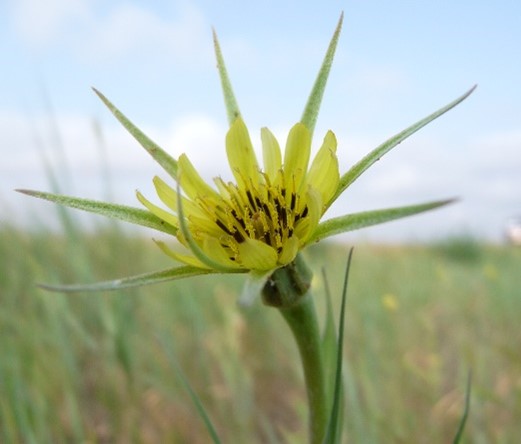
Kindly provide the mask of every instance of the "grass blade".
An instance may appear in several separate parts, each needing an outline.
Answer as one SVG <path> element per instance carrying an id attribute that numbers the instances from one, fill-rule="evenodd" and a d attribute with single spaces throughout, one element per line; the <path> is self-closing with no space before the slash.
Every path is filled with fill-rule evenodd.
<path id="1" fill-rule="evenodd" d="M 199 397 L 190 384 L 178 363 L 171 346 L 167 346 L 165 339 L 161 338 L 157 338 L 168 355 L 168 359 L 174 369 L 177 376 L 180 380 L 183 386 L 188 393 L 191 399 L 194 404 L 199 415 L 203 421 L 208 432 L 209 433 L 214 444 L 220 444 L 221 442 L 215 429 Z"/>
<path id="2" fill-rule="evenodd" d="M 332 395 L 334 390 L 334 385 L 336 366 L 337 342 L 337 333 L 335 325 L 334 312 L 331 293 L 327 277 L 325 268 L 322 268 L 322 272 L 324 287 L 326 308 L 325 321 L 322 337 L 322 348 L 324 360 L 326 367 L 326 381 L 327 385 L 326 389 L 328 393 Z"/>
<path id="3" fill-rule="evenodd" d="M 154 142 L 138 128 L 111 102 L 100 92 L 97 89 L 93 88 L 94 91 L 116 118 L 138 142 L 170 176 L 176 179 L 177 175 L 177 161 L 173 158 L 165 151 Z"/>
<path id="4" fill-rule="evenodd" d="M 368 154 L 352 167 L 341 177 L 338 188 L 334 196 L 331 200 L 329 206 L 340 196 L 345 189 L 349 186 L 365 171 L 384 155 L 403 141 L 423 127 L 453 108 L 467 98 L 475 89 L 478 85 L 475 85 L 467 92 L 455 100 L 414 124 L 392 137 L 380 145 Z"/>
<path id="5" fill-rule="evenodd" d="M 311 237 L 307 242 L 309 244 L 321 240 L 330 236 L 386 222 L 413 215 L 440 207 L 456 201 L 452 199 L 447 200 L 437 201 L 416 205 L 369 211 L 345 215 L 327 220 L 319 224 L 317 228 Z"/>
<path id="6" fill-rule="evenodd" d="M 467 419 L 469 414 L 470 408 L 471 384 L 471 372 L 469 372 L 467 382 L 466 392 L 465 399 L 465 406 L 463 414 L 461 419 L 459 425 L 456 435 L 454 439 L 453 444 L 459 444 L 460 441 L 463 434 Z"/>
<path id="7" fill-rule="evenodd" d="M 340 315 L 338 336 L 337 357 L 333 403 L 327 430 L 324 440 L 324 444 L 336 444 L 340 442 L 341 436 L 341 422 L 340 413 L 342 409 L 341 399 L 342 389 L 342 369 L 343 343 L 345 320 L 345 310 L 347 295 L 348 280 L 353 251 L 352 247 L 349 252 L 344 279 Z"/>
<path id="8" fill-rule="evenodd" d="M 19 189 L 18 192 L 34 197 L 43 199 L 72 208 L 78 209 L 116 219 L 143 226 L 174 235 L 176 234 L 177 229 L 156 216 L 149 211 L 123 205 L 109 203 L 93 200 L 62 195 L 58 194 L 28 190 Z"/>
<path id="9" fill-rule="evenodd" d="M 68 293 L 79 292 L 88 292 L 109 291 L 118 290 L 154 284 L 195 276 L 216 273 L 212 270 L 207 270 L 191 266 L 182 266 L 179 267 L 128 277 L 110 281 L 105 281 L 92 284 L 53 285 L 45 284 L 37 284 L 41 288 L 51 291 Z"/>
<path id="10" fill-rule="evenodd" d="M 335 52 L 343 21 L 343 13 L 342 13 L 339 20 L 322 64 L 307 102 L 302 116 L 300 121 L 308 128 L 311 134 L 313 134 L 318 114 L 332 64 L 334 58 Z"/>

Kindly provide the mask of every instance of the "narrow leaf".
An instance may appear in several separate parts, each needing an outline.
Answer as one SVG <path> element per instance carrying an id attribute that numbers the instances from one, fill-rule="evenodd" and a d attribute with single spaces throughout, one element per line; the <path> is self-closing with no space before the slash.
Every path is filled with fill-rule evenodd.
<path id="1" fill-rule="evenodd" d="M 340 179 L 339 185 L 335 194 L 327 206 L 332 204 L 348 186 L 350 186 L 359 176 L 384 155 L 414 133 L 456 106 L 468 97 L 475 89 L 478 85 L 475 85 L 467 92 L 455 100 L 433 113 L 392 137 L 380 145 L 368 154 L 346 172 Z"/>
<path id="2" fill-rule="evenodd" d="M 461 440 L 469 413 L 470 409 L 471 384 L 471 372 L 469 372 L 467 380 L 465 403 L 464 411 L 461 419 L 459 425 L 456 435 L 453 441 L 453 444 L 459 444 L 460 440 Z"/>
<path id="3" fill-rule="evenodd" d="M 216 273 L 215 271 L 203 269 L 192 266 L 180 266 L 182 267 L 173 268 L 114 280 L 101 282 L 90 284 L 56 285 L 42 284 L 37 285 L 46 290 L 58 292 L 70 293 L 77 292 L 88 292 L 109 291 L 125 289 L 166 282 L 194 276 Z"/>
<path id="4" fill-rule="evenodd" d="M 224 97 L 228 120 L 230 125 L 241 115 L 229 78 L 218 40 L 215 30 L 213 30 L 213 37 L 215 54 L 217 61 L 217 65 Z"/>
<path id="5" fill-rule="evenodd" d="M 161 148 L 139 129 L 100 92 L 97 89 L 93 88 L 94 91 L 109 109 L 117 119 L 127 130 L 170 176 L 176 179 L 177 175 L 177 161 Z"/>
<path id="6" fill-rule="evenodd" d="M 208 415 L 199 397 L 190 384 L 186 377 L 177 365 L 176 373 L 181 380 L 183 385 L 188 392 L 190 397 L 196 408 L 199 415 L 203 421 L 207 430 L 211 437 L 213 444 L 220 444 L 221 442 L 219 438 L 215 428 Z"/>
<path id="7" fill-rule="evenodd" d="M 438 201 L 416 205 L 378 210 L 374 210 L 346 215 L 330 219 L 321 223 L 307 242 L 307 244 L 321 240 L 330 236 L 354 230 L 373 225 L 379 224 L 434 209 L 446 205 L 455 201 L 453 198 L 448 200 Z"/>
<path id="8" fill-rule="evenodd" d="M 159 338 L 160 342 L 167 354 L 170 362 L 182 384 L 187 391 L 191 399 L 194 404 L 199 415 L 204 423 L 207 430 L 211 437 L 213 444 L 220 444 L 221 442 L 215 428 L 206 411 L 201 400 L 193 388 L 182 370 L 175 357 L 171 345 L 167 344 L 163 338 Z"/>
<path id="9" fill-rule="evenodd" d="M 302 115 L 300 122 L 308 128 L 311 134 L 313 134 L 318 114 L 332 64 L 334 58 L 335 52 L 343 21 L 343 12 L 340 17 L 319 72 L 316 79 Z"/>
<path id="10" fill-rule="evenodd" d="M 123 205 L 107 203 L 94 200 L 73 197 L 31 190 L 25 190 L 19 189 L 18 192 L 35 197 L 47 200 L 65 206 L 97 214 L 143 226 L 174 235 L 176 234 L 177 229 L 156 216 L 149 211 Z"/>
<path id="11" fill-rule="evenodd" d="M 329 384 L 327 388 L 328 393 L 333 393 L 333 389 L 335 370 L 335 360 L 337 344 L 337 340 L 332 297 L 325 268 L 322 268 L 322 273 L 324 286 L 326 309 L 324 328 L 322 336 L 322 346 L 324 361 L 326 364 L 326 382 Z"/>
<path id="12" fill-rule="evenodd" d="M 343 343 L 345 320 L 345 309 L 346 305 L 348 281 L 353 251 L 352 247 L 349 252 L 344 279 L 342 294 L 342 299 L 340 313 L 337 352 L 337 356 L 334 391 L 333 398 L 333 403 L 326 433 L 324 440 L 324 444 L 336 444 L 340 442 L 341 434 L 341 428 L 339 427 L 340 413 L 342 409 L 341 397 L 342 391 L 342 372 L 343 350 Z M 340 430 L 340 435 L 336 435 Z"/>

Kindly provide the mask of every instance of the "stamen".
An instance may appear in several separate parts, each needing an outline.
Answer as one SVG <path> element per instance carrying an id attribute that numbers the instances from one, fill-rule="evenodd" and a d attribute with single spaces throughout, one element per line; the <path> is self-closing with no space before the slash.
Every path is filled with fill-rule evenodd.
<path id="1" fill-rule="evenodd" d="M 231 235 L 233 234 L 220 219 L 216 219 L 215 221 L 218 226 L 224 231 L 228 234 Z"/>
<path id="2" fill-rule="evenodd" d="M 241 243 L 245 241 L 245 237 L 241 234 L 239 230 L 238 230 L 233 233 L 233 238 L 239 243 Z"/>
<path id="3" fill-rule="evenodd" d="M 248 191 L 247 189 L 246 193 L 247 197 L 252 209 L 255 210 L 257 210 L 257 208 L 254 201 L 253 197 L 249 189 Z"/>

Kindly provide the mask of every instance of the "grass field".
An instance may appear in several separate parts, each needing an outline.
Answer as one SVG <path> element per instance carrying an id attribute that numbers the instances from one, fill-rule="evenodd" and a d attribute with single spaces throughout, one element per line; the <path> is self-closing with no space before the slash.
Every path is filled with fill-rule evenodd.
<path id="1" fill-rule="evenodd" d="M 69 228 L 62 237 L 43 230 L 30 234 L 5 226 L 0 231 L 0 443 L 207 443 L 210 439 L 175 369 L 178 364 L 202 400 L 225 443 L 304 443 L 306 414 L 305 396 L 296 348 L 278 312 L 258 304 L 246 312 L 235 305 L 244 277 L 206 277 L 115 293 L 65 295 L 38 290 L 34 283 L 90 282 L 150 271 L 172 265 L 148 239 L 128 237 L 116 225 L 105 225 L 90 235 Z M 462 412 L 467 372 L 472 369 L 472 403 L 464 443 L 516 443 L 521 435 L 521 249 L 482 245 L 470 239 L 459 238 L 429 246 L 356 246 L 348 295 L 345 343 L 346 443 L 450 443 Z M 325 265 L 337 308 L 348 247 L 324 243 L 306 251 L 315 273 L 314 292 L 320 313 L 325 312 L 321 268 Z"/>

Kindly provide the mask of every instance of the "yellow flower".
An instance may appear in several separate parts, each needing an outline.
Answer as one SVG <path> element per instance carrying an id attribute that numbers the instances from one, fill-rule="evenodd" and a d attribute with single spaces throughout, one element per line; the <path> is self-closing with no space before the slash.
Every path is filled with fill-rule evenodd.
<path id="1" fill-rule="evenodd" d="M 397 297 L 393 294 L 391 293 L 387 293 L 382 296 L 382 303 L 383 305 L 387 310 L 392 312 L 397 311 L 398 307 L 399 306 Z"/>
<path id="2" fill-rule="evenodd" d="M 226 182 L 219 177 L 214 180 L 215 188 L 204 182 L 185 154 L 178 159 L 173 158 L 147 136 L 99 91 L 94 90 L 114 115 L 142 146 L 178 184 L 175 189 L 158 177 L 153 178 L 158 197 L 169 210 L 154 204 L 138 192 L 138 199 L 147 209 L 31 190 L 18 190 L 24 193 L 60 204 L 151 228 L 176 237 L 180 244 L 179 248 L 157 241 L 162 251 L 184 264 L 170 269 L 89 285 L 51 286 L 45 288 L 63 291 L 94 291 L 133 287 L 211 273 L 249 273 L 244 294 L 257 295 L 277 269 L 297 267 L 303 273 L 297 253 L 307 245 L 337 234 L 401 218 L 439 207 L 453 200 L 444 200 L 402 207 L 381 209 L 343 215 L 321 222 L 321 217 L 334 201 L 373 164 L 408 137 L 464 100 L 475 88 L 379 145 L 340 176 L 336 153 L 337 141 L 331 130 L 327 133 L 317 154 L 309 166 L 311 140 L 334 55 L 343 19 L 341 15 L 300 120 L 290 129 L 283 157 L 277 140 L 266 127 L 261 130 L 264 169 L 259 167 L 247 129 L 242 119 L 229 79 L 217 38 L 214 33 L 214 45 L 230 128 L 226 137 L 226 151 L 235 182 Z"/>
<path id="3" fill-rule="evenodd" d="M 157 242 L 162 250 L 175 259 L 197 267 L 264 271 L 283 266 L 293 261 L 298 251 L 304 247 L 311 238 L 323 214 L 337 189 L 340 177 L 336 153 L 337 143 L 334 134 L 330 131 L 326 134 L 321 147 L 309 167 L 311 133 L 301 122 L 294 125 L 288 135 L 283 162 L 279 144 L 273 134 L 265 127 L 261 131 L 264 169 L 259 168 L 247 128 L 240 117 L 233 122 L 226 137 L 226 149 L 228 160 L 236 182 L 225 182 L 219 177 L 214 179 L 216 190 L 204 182 L 185 154 L 181 155 L 178 161 L 178 182 L 186 197 L 180 198 L 177 192 L 158 177 L 153 180 L 159 198 L 172 212 L 167 213 L 138 193 L 138 198 L 152 213 L 177 228 L 177 238 L 185 248 L 184 252 L 173 251 L 162 242 Z M 203 256 L 194 255 L 189 236 Z M 181 210 L 186 220 L 186 231 L 180 223 Z"/>

